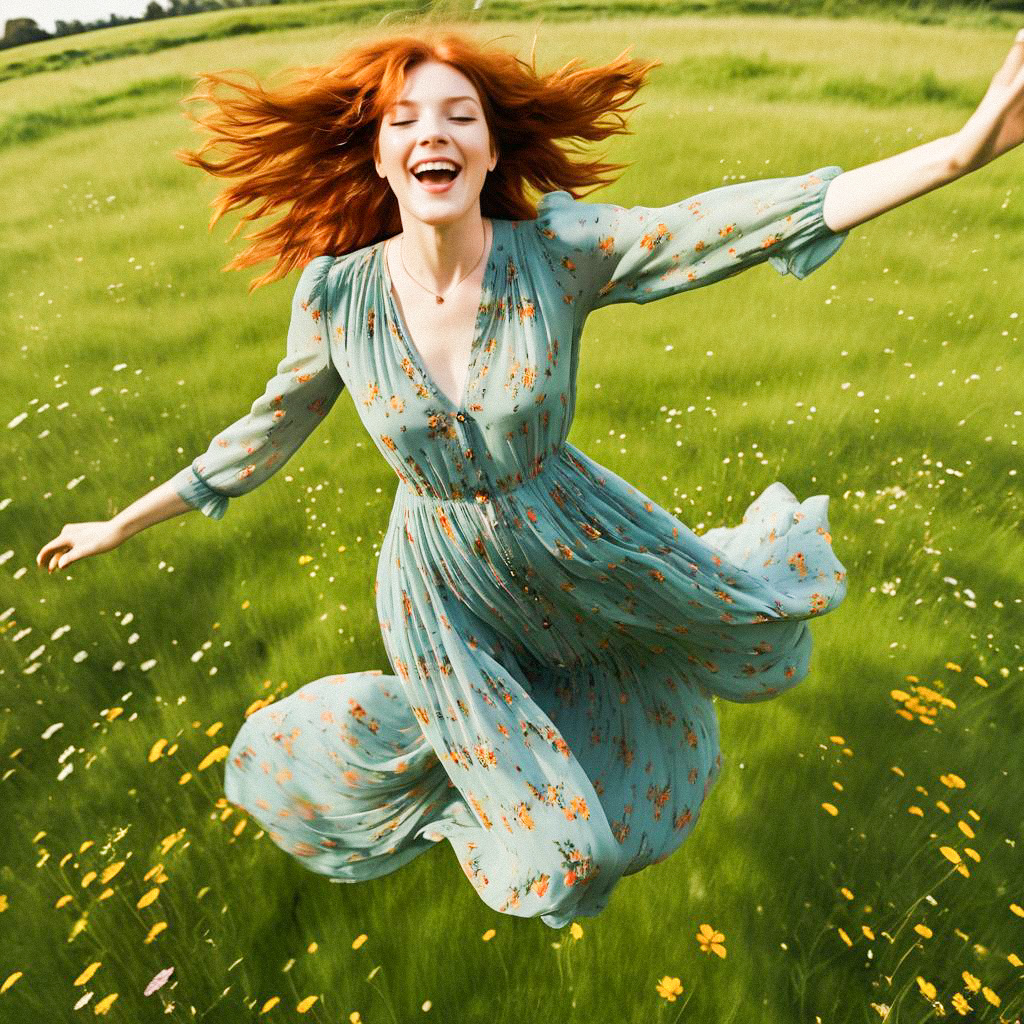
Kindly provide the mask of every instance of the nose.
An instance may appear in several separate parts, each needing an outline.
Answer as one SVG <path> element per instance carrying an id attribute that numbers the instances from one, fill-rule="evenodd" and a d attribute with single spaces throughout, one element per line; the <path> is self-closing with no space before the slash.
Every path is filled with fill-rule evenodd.
<path id="1" fill-rule="evenodd" d="M 436 114 L 425 113 L 421 115 L 419 124 L 420 130 L 420 143 L 429 145 L 439 140 L 446 140 L 448 136 L 445 126 L 444 118 Z"/>

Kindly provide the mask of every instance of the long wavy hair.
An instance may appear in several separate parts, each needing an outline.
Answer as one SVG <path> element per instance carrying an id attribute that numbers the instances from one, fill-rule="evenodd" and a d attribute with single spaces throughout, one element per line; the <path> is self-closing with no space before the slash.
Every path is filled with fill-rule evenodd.
<path id="1" fill-rule="evenodd" d="M 231 233 L 228 242 L 248 223 L 287 206 L 275 222 L 246 236 L 250 243 L 222 269 L 228 272 L 275 258 L 275 266 L 249 284 L 249 292 L 277 280 L 320 254 L 343 255 L 395 235 L 402 229 L 398 204 L 388 182 L 375 173 L 374 154 L 382 114 L 400 97 L 407 72 L 429 58 L 455 67 L 476 86 L 499 159 L 495 170 L 487 176 L 480 198 L 482 216 L 525 221 L 536 218 L 536 206 L 526 192 L 564 190 L 580 199 L 580 189 L 605 186 L 630 165 L 585 158 L 580 145 L 631 133 L 624 115 L 640 104 L 626 105 L 661 61 L 638 61 L 626 56 L 628 49 L 602 67 L 582 67 L 578 58 L 547 74 L 537 75 L 535 60 L 536 36 L 529 64 L 504 49 L 490 48 L 453 29 L 428 28 L 417 34 L 392 35 L 356 45 L 325 65 L 287 69 L 296 75 L 278 88 L 266 88 L 248 70 L 197 73 L 201 84 L 182 104 L 206 100 L 215 106 L 203 116 L 184 115 L 211 135 L 197 151 L 177 150 L 174 156 L 217 177 L 238 179 L 215 197 L 209 230 L 229 211 L 254 204 Z M 218 145 L 224 152 L 217 161 L 203 155 Z M 216 94 L 219 84 L 235 90 L 235 95 Z M 250 81 L 231 82 L 232 73 Z"/>

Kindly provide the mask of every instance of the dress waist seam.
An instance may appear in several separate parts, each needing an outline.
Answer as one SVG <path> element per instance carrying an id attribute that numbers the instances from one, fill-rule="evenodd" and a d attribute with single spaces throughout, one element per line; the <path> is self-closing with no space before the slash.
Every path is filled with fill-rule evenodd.
<path id="1" fill-rule="evenodd" d="M 542 463 L 539 471 L 511 487 L 497 488 L 483 486 L 471 488 L 463 496 L 439 496 L 424 491 L 419 493 L 406 484 L 400 484 L 397 493 L 398 499 L 415 504 L 423 504 L 443 507 L 447 505 L 487 505 L 515 495 L 519 491 L 552 472 L 555 468 L 563 468 L 566 452 L 566 442 L 562 442 L 558 447 L 549 453 Z"/>

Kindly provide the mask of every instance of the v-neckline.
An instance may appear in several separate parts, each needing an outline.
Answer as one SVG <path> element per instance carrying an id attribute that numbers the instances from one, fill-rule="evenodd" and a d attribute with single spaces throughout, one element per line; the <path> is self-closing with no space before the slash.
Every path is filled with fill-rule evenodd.
<path id="1" fill-rule="evenodd" d="M 487 349 L 483 342 L 482 324 L 487 310 L 493 310 L 499 235 L 504 221 L 491 217 L 491 242 L 477 306 L 477 310 L 461 402 L 457 404 L 442 391 L 428 370 L 407 328 L 394 296 L 391 277 L 387 266 L 386 251 L 387 239 L 377 244 L 378 279 L 382 285 L 389 311 L 408 355 L 436 398 L 461 419 L 470 415 L 467 406 L 473 379 L 481 352 Z"/>

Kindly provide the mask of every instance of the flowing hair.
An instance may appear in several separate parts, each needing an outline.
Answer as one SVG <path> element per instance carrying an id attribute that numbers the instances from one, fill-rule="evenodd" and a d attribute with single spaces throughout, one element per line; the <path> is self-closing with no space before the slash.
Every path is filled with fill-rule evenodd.
<path id="1" fill-rule="evenodd" d="M 630 164 L 570 157 L 584 144 L 631 133 L 624 115 L 640 104 L 626 105 L 661 61 L 637 61 L 622 54 L 601 67 L 581 67 L 577 57 L 552 73 L 537 75 L 533 51 L 529 65 L 508 51 L 488 47 L 454 30 L 429 29 L 418 34 L 393 35 L 356 45 L 325 65 L 298 68 L 293 80 L 277 88 L 265 88 L 248 70 L 197 73 L 203 85 L 181 103 L 209 100 L 216 108 L 200 117 L 184 114 L 211 135 L 197 151 L 177 150 L 174 156 L 217 177 L 238 179 L 214 198 L 209 230 L 226 212 L 253 204 L 227 239 L 232 240 L 246 223 L 288 206 L 273 223 L 244 237 L 252 241 L 223 270 L 243 269 L 273 257 L 276 265 L 250 283 L 249 292 L 280 278 L 319 255 L 343 255 L 395 235 L 401 230 L 399 206 L 387 180 L 376 175 L 374 159 L 379 124 L 386 110 L 399 99 L 407 72 L 431 58 L 456 68 L 476 86 L 499 161 L 488 175 L 480 196 L 481 216 L 526 221 L 536 217 L 536 204 L 526 196 L 527 185 L 543 193 L 562 189 L 581 199 L 580 189 L 605 186 Z M 203 156 L 210 148 L 223 146 L 219 162 Z M 215 94 L 218 84 L 237 90 L 236 96 Z M 229 81 L 230 73 L 249 78 L 251 83 Z"/>

